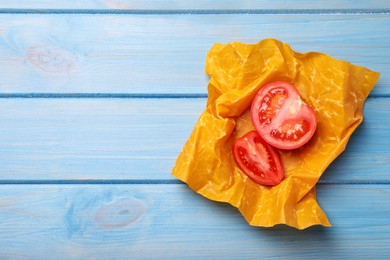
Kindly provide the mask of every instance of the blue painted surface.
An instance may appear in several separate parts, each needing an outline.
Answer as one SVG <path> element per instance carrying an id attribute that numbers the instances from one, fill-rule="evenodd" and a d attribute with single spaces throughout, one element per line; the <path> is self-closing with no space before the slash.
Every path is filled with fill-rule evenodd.
<path id="1" fill-rule="evenodd" d="M 254 43 L 264 38 L 273 37 L 289 43 L 298 52 L 318 51 L 381 72 L 388 71 L 390 58 L 390 46 L 385 43 L 390 42 L 388 14 L 378 14 L 270 15 L 240 14 L 218 15 L 129 15 L 59 14 L 52 15 L 38 14 L 30 15 L 20 14 L 0 14 L 1 33 L 0 44 L 0 70 L 4 75 L 0 84 L 1 94 L 36 93 L 85 93 L 138 94 L 206 94 L 208 79 L 204 72 L 205 58 L 208 51 L 215 42 L 223 42 L 238 41 Z M 378 84 L 372 92 L 372 96 L 388 96 L 390 92 L 390 76 L 383 72 Z"/>
<path id="2" fill-rule="evenodd" d="M 388 1 L 312 1 L 308 2 L 264 1 L 171 1 L 87 0 L 78 2 L 45 0 L 41 1 L 0 1 L 0 259 L 69 259 L 190 258 L 222 258 L 226 259 L 279 257 L 290 258 L 390 258 L 390 139 L 387 132 L 390 127 L 390 30 L 390 5 Z M 289 43 L 298 51 L 321 51 L 383 73 L 364 108 L 365 121 L 352 136 L 346 151 L 327 169 L 318 186 L 318 200 L 332 223 L 332 228 L 312 227 L 301 232 L 284 226 L 266 229 L 249 226 L 238 212 L 228 205 L 209 201 L 196 194 L 170 175 L 173 163 L 206 103 L 208 78 L 204 73 L 205 55 L 214 42 L 242 41 L 253 43 L 267 37 L 275 37 Z"/>
<path id="3" fill-rule="evenodd" d="M 276 1 L 260 0 L 255 1 L 251 0 L 234 1 L 236 0 L 215 1 L 205 0 L 192 1 L 182 0 L 81 0 L 76 2 L 72 1 L 36 0 L 31 1 L 21 0 L 16 0 L 12 1 L 2 1 L 0 9 L 13 10 L 17 11 L 26 9 L 38 11 L 47 10 L 56 10 L 60 12 L 64 10 L 89 10 L 112 11 L 141 10 L 163 10 L 167 11 L 178 10 L 233 10 L 264 10 L 277 11 L 282 9 L 291 10 L 301 9 L 310 12 L 310 10 L 355 10 L 390 9 L 389 2 L 385 0 L 359 1 L 354 1 L 352 5 L 351 0 L 330 0 L 325 2 L 320 0 L 315 0 L 308 2 L 304 0 L 297 0 L 293 2 L 284 0 L 274 0 Z"/>

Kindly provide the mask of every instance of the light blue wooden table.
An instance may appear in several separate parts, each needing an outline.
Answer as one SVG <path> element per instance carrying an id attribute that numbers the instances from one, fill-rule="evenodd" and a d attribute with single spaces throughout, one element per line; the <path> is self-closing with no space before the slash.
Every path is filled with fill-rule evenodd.
<path id="1" fill-rule="evenodd" d="M 70 259 L 199 258 L 226 259 L 279 257 L 316 259 L 321 258 L 390 258 L 390 2 L 385 0 L 361 1 L 269 1 L 99 0 L 67 1 L 45 0 L 0 0 L 0 259 Z M 225 43 L 235 41 L 254 43 L 270 36 L 288 43 L 298 52 L 317 51 L 381 72 L 381 76 L 364 107 L 365 120 L 352 137 L 345 152 L 327 169 L 318 186 L 318 201 L 333 224 L 332 228 L 314 227 L 301 231 L 283 226 L 267 229 L 249 226 L 235 209 L 227 205 L 208 201 L 195 193 L 169 174 L 176 158 L 206 103 L 208 79 L 204 72 L 205 55 L 214 42 Z"/>

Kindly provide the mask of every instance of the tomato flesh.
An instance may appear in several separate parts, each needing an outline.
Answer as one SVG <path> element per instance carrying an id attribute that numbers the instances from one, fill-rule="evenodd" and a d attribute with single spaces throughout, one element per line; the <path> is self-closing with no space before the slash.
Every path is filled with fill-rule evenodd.
<path id="1" fill-rule="evenodd" d="M 241 170 L 251 179 L 257 183 L 264 185 L 273 186 L 278 184 L 284 179 L 284 172 L 278 152 L 271 146 L 264 141 L 256 131 L 251 131 L 235 141 L 233 145 L 233 156 L 235 161 Z"/>
<path id="2" fill-rule="evenodd" d="M 251 110 L 251 116 L 252 122 L 256 130 L 265 141 L 276 148 L 288 150 L 299 148 L 308 142 L 314 134 L 317 126 L 317 120 L 315 112 L 310 106 L 303 101 L 295 87 L 289 83 L 279 81 L 267 85 L 260 89 L 252 103 Z"/>
<path id="3" fill-rule="evenodd" d="M 308 121 L 304 120 L 287 120 L 283 122 L 283 123 L 280 127 L 271 131 L 270 135 L 277 139 L 290 141 L 294 141 L 298 140 L 304 136 L 310 129 L 310 124 Z"/>
<path id="4" fill-rule="evenodd" d="M 258 114 L 259 120 L 262 125 L 269 124 L 270 124 L 272 120 L 281 108 L 283 105 L 287 97 L 287 95 L 286 91 L 282 88 L 276 88 L 271 91 L 265 95 L 262 101 L 263 101 L 260 108 L 259 109 Z"/>

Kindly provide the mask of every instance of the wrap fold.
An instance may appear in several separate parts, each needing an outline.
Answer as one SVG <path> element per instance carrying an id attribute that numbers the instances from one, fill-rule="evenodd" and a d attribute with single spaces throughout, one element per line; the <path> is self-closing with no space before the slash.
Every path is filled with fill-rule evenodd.
<path id="1" fill-rule="evenodd" d="M 266 39 L 256 44 L 248 44 L 236 42 L 225 44 L 216 43 L 208 53 L 206 61 L 206 71 L 210 76 L 207 105 L 205 110 L 197 121 L 192 133 L 183 148 L 172 171 L 173 175 L 188 184 L 190 188 L 211 200 L 229 203 L 238 209 L 250 225 L 269 227 L 279 224 L 285 224 L 300 229 L 315 225 L 331 226 L 329 220 L 316 201 L 315 185 L 327 167 L 345 148 L 350 136 L 363 119 L 363 104 L 379 77 L 379 73 L 352 64 L 348 62 L 335 59 L 323 53 L 308 52 L 303 54 L 293 51 L 290 46 L 275 39 Z M 317 129 L 312 139 L 301 148 L 290 151 L 279 150 L 285 172 L 285 179 L 277 186 L 269 187 L 258 184 L 249 179 L 235 164 L 232 153 L 232 142 L 254 128 L 251 122 L 249 111 L 252 100 L 261 87 L 275 81 L 287 81 L 296 86 L 301 96 L 316 112 L 318 119 Z"/>

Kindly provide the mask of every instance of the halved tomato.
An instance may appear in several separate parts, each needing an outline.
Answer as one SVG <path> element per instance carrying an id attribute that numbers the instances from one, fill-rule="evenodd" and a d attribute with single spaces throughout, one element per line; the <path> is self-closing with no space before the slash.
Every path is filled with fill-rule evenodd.
<path id="1" fill-rule="evenodd" d="M 301 98 L 297 89 L 291 83 L 279 81 L 267 85 L 260 89 L 252 103 L 251 110 L 251 116 L 252 122 L 256 130 L 265 141 L 276 148 L 287 150 L 295 149 L 301 147 L 309 141 L 315 132 L 317 125 L 317 119 L 315 111 L 307 104 Z"/>
<path id="2" fill-rule="evenodd" d="M 284 171 L 279 154 L 275 149 L 264 141 L 256 131 L 251 131 L 235 141 L 233 145 L 233 156 L 235 161 L 241 170 L 251 179 L 255 182 L 260 184 L 272 186 L 279 184 L 284 179 Z"/>

